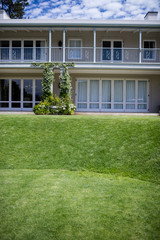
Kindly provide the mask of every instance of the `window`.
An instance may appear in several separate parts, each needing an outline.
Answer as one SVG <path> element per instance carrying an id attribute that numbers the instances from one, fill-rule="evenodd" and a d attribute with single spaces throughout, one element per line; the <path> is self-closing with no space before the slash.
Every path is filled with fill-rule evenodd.
<path id="1" fill-rule="evenodd" d="M 0 41 L 0 59 L 3 60 L 9 60 L 9 41 Z"/>
<path id="2" fill-rule="evenodd" d="M 68 58 L 71 59 L 81 59 L 82 57 L 82 47 L 81 49 L 82 45 L 82 41 L 80 40 L 75 40 L 71 39 L 70 41 L 69 39 L 69 47 Z"/>
<path id="3" fill-rule="evenodd" d="M 21 41 L 12 41 L 12 60 L 20 60 L 21 58 Z"/>
<path id="4" fill-rule="evenodd" d="M 33 60 L 33 41 L 24 41 L 24 60 Z"/>
<path id="5" fill-rule="evenodd" d="M 0 108 L 8 108 L 9 106 L 9 80 L 7 79 L 0 79 Z"/>
<path id="6" fill-rule="evenodd" d="M 123 79 L 119 80 L 95 79 L 96 80 L 90 79 L 83 80 L 78 80 L 77 89 L 77 109 L 81 110 L 96 111 L 116 111 L 137 112 L 135 111 L 142 112 L 146 112 L 148 108 L 148 85 L 147 80 L 141 80 Z"/>
<path id="7" fill-rule="evenodd" d="M 45 41 L 36 41 L 36 60 L 41 61 L 41 60 L 45 61 Z"/>
<path id="8" fill-rule="evenodd" d="M 155 41 L 144 41 L 144 60 L 155 60 L 155 54 L 156 56 L 155 51 Z"/>
<path id="9" fill-rule="evenodd" d="M 103 41 L 102 44 L 103 47 L 102 52 L 102 60 L 107 61 L 122 61 L 122 41 Z"/>

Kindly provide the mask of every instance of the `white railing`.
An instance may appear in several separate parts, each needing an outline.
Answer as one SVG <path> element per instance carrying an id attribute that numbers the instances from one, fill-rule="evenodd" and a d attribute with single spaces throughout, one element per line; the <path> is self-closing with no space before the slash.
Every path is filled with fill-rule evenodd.
<path id="1" fill-rule="evenodd" d="M 94 48 L 92 47 L 77 47 L 79 48 L 73 47 L 66 47 L 65 55 L 65 59 L 68 63 L 68 61 L 83 62 L 93 62 L 94 56 Z"/>
<path id="2" fill-rule="evenodd" d="M 141 54 L 142 52 L 142 61 L 143 63 L 147 62 L 148 63 L 153 63 L 151 62 L 156 63 L 160 63 L 160 49 L 156 48 L 150 49 L 145 48 L 145 50 L 143 47 Z"/>
<path id="3" fill-rule="evenodd" d="M 57 62 L 61 62 L 65 59 L 65 62 L 79 62 L 94 63 L 94 59 L 96 63 L 160 63 L 160 49 L 156 48 L 151 49 L 141 48 L 141 54 L 139 48 L 109 48 L 97 47 L 95 52 L 93 47 L 65 47 L 65 58 L 63 57 L 63 47 L 51 47 L 51 61 Z M 5 47 L 0 47 L 0 62 L 49 62 L 49 47 L 37 47 L 33 48 L 27 47 L 28 48 L 21 47 L 23 48 L 19 48 L 11 47 L 13 48 Z M 94 56 L 94 52 L 97 54 Z M 141 59 L 140 58 L 141 55 Z"/>
<path id="4" fill-rule="evenodd" d="M 30 47 L 21 47 L 23 48 L 17 47 L 8 48 L 10 47 L 1 47 L 0 50 L 0 61 L 3 62 L 39 62 L 43 62 L 48 61 L 48 48 L 42 47 L 34 47 L 36 48 Z"/>
<path id="5" fill-rule="evenodd" d="M 130 62 L 134 63 L 138 63 L 139 61 L 139 49 L 137 48 L 96 48 L 96 62 L 120 62 L 129 63 Z"/>

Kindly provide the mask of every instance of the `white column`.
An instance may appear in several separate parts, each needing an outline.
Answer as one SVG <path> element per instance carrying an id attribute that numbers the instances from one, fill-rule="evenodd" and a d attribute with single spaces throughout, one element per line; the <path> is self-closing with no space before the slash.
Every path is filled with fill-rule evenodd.
<path id="1" fill-rule="evenodd" d="M 63 32 L 63 62 L 65 62 L 65 37 L 66 29 L 64 27 Z"/>
<path id="2" fill-rule="evenodd" d="M 51 47 L 52 35 L 52 31 L 50 27 L 49 30 L 49 62 L 51 62 Z"/>
<path id="3" fill-rule="evenodd" d="M 141 63 L 142 51 L 141 53 L 142 49 L 142 31 L 140 27 L 139 32 L 139 63 Z"/>
<path id="4" fill-rule="evenodd" d="M 94 28 L 94 64 L 96 61 L 96 28 Z"/>

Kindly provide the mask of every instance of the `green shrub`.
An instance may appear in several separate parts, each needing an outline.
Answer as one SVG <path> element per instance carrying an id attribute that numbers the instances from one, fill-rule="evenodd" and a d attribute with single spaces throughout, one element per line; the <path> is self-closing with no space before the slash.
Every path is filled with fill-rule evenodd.
<path id="1" fill-rule="evenodd" d="M 50 106 L 50 110 L 51 114 L 69 115 L 73 114 L 76 108 L 74 104 L 72 103 L 71 99 L 67 97 L 65 98 L 60 98 L 55 95 L 52 106 Z"/>
<path id="2" fill-rule="evenodd" d="M 44 100 L 45 101 L 42 101 L 38 104 L 34 106 L 33 111 L 36 115 L 46 115 L 50 114 L 50 110 L 49 109 L 50 103 L 48 101 Z"/>
<path id="3" fill-rule="evenodd" d="M 42 101 L 38 104 L 34 106 L 33 111 L 36 115 L 47 115 L 51 114 L 56 115 L 54 114 L 61 115 L 69 115 L 73 114 L 76 108 L 74 104 L 72 103 L 71 99 L 67 97 L 65 98 L 59 98 L 59 97 L 55 95 L 54 97 L 48 97 L 47 100 Z"/>
<path id="4" fill-rule="evenodd" d="M 67 98 L 61 98 L 61 100 L 59 106 L 59 114 L 69 115 L 73 114 L 76 108 L 74 104 L 72 102 L 70 98 L 66 97 Z"/>

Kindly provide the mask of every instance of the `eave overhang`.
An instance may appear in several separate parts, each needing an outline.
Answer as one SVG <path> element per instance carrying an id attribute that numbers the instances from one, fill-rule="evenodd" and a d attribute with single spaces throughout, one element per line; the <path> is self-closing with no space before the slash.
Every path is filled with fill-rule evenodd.
<path id="1" fill-rule="evenodd" d="M 11 20 L 6 19 L 4 20 L 0 20 L 0 27 L 41 27 L 52 28 L 57 27 L 70 28 L 74 27 L 83 28 L 92 28 L 90 27 L 97 28 L 143 28 L 156 28 L 160 29 L 160 21 L 130 21 L 124 20 L 120 22 L 119 20 L 109 20 L 97 21 L 87 20 L 85 21 L 79 20 L 73 21 L 75 20 L 40 20 L 34 19 L 36 20 L 24 19 L 26 20 L 21 19 L 17 20 L 11 19 Z"/>

